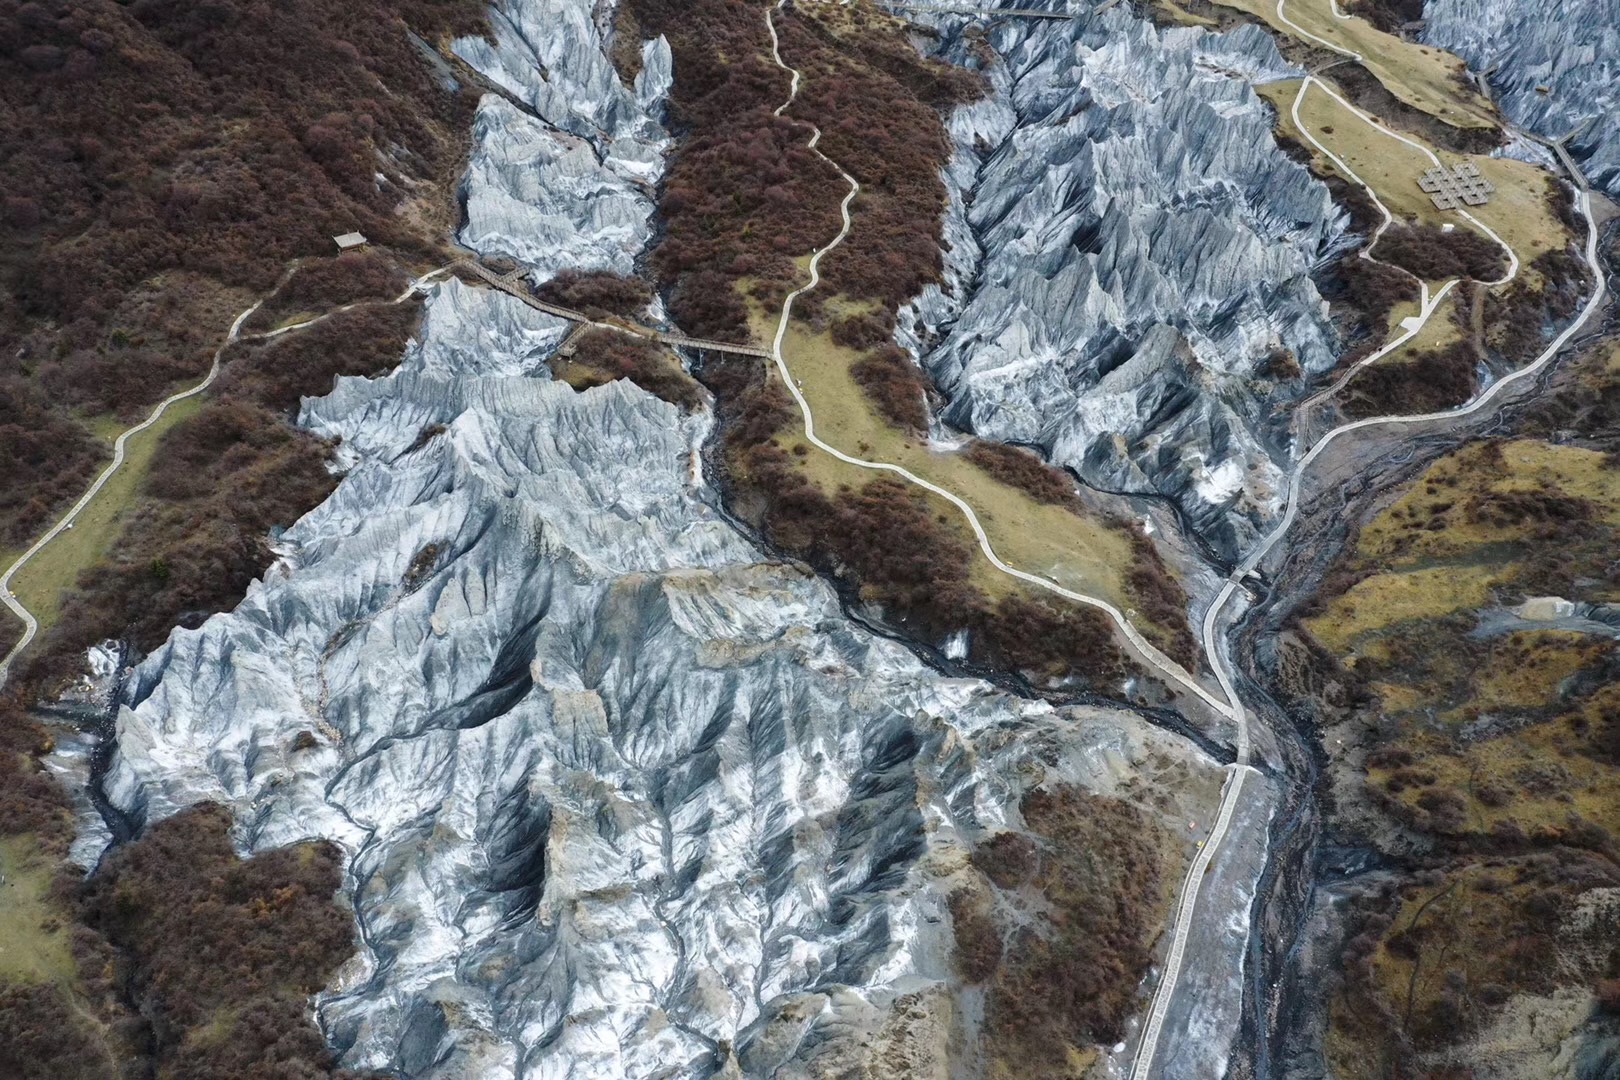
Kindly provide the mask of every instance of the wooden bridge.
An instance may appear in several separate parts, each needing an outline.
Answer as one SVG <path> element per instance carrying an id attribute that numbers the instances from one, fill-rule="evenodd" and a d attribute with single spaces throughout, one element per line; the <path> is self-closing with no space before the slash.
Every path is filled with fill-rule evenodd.
<path id="1" fill-rule="evenodd" d="M 771 350 L 761 346 L 737 344 L 697 338 L 650 328 L 627 322 L 609 321 L 594 319 L 583 312 L 549 303 L 536 296 L 523 279 L 522 267 L 504 274 L 495 272 L 475 259 L 464 259 L 455 265 L 469 271 L 492 286 L 549 315 L 589 327 L 654 341 L 673 347 L 683 347 L 765 358 L 772 358 Z"/>

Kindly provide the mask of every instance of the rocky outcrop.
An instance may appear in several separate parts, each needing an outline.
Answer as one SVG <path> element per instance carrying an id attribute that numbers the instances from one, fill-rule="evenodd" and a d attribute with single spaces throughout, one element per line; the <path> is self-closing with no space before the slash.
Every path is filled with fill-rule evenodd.
<path id="1" fill-rule="evenodd" d="M 346 1065 L 427 1078 L 784 1076 L 878 1070 L 901 1058 L 935 1069 L 956 1017 L 947 894 L 973 837 L 1012 822 L 1021 792 L 1048 779 L 1139 801 L 1173 825 L 1207 812 L 1221 774 L 1187 745 L 1123 711 L 1052 707 L 928 669 L 911 652 L 848 621 L 830 587 L 800 567 L 768 559 L 721 515 L 699 464 L 711 416 L 685 412 L 621 381 L 580 393 L 549 379 L 545 363 L 567 327 L 507 295 L 450 281 L 433 289 L 416 339 L 392 375 L 341 380 L 329 396 L 304 401 L 299 422 L 338 444 L 343 480 L 332 497 L 277 538 L 281 557 L 236 610 L 174 634 L 125 683 L 107 794 L 124 813 L 151 821 L 206 798 L 231 808 L 244 850 L 322 836 L 344 847 L 359 953 L 317 1003 L 317 1016 Z M 620 268 L 648 239 L 632 154 L 657 143 L 652 100 L 606 89 L 587 69 L 604 61 L 585 3 L 510 8 L 496 48 L 457 47 L 534 111 L 488 95 L 478 115 L 463 242 L 519 257 L 538 275 L 560 266 Z M 1182 777 L 1180 788 L 1142 782 L 1160 770 Z M 645 52 L 644 77 L 656 79 L 657 43 Z"/>
<path id="2" fill-rule="evenodd" d="M 1529 5 L 1506 0 L 1427 0 L 1423 39 L 1462 56 L 1474 71 L 1489 71 L 1489 81 L 1501 109 L 1514 123 L 1546 139 L 1559 139 L 1574 132 L 1568 146 L 1592 184 L 1620 197 L 1620 29 L 1613 0 L 1575 0 L 1553 5 Z"/>
<path id="3" fill-rule="evenodd" d="M 458 239 L 481 254 L 514 257 L 542 281 L 567 268 L 628 274 L 646 242 L 654 206 L 652 195 L 670 141 L 660 122 L 672 75 L 670 48 L 662 37 L 643 44 L 641 69 L 632 88 L 623 86 L 608 58 L 591 6 L 574 0 L 523 0 L 498 6 L 492 15 L 495 41 L 469 37 L 454 43 L 456 53 L 511 96 L 485 95 L 474 123 L 474 153 L 461 189 L 467 215 Z"/>
<path id="4" fill-rule="evenodd" d="M 1242 551 L 1281 506 L 1283 449 L 1267 439 L 1259 368 L 1274 352 L 1287 349 L 1308 372 L 1331 366 L 1335 343 L 1310 271 L 1339 242 L 1345 222 L 1323 186 L 1278 150 L 1271 136 L 1272 113 L 1248 82 L 1291 74 L 1268 35 L 1254 26 L 1219 35 L 1196 29 L 1158 30 L 1121 7 L 1079 21 L 1005 20 L 988 31 L 1000 58 L 988 67 L 995 97 L 955 113 L 948 284 L 924 291 L 902 332 L 951 401 L 944 419 L 992 439 L 1033 444 L 1101 489 L 1170 495 L 1204 535 L 1229 555 Z M 941 21 L 948 53 L 965 57 L 979 48 L 958 19 Z"/>
<path id="5" fill-rule="evenodd" d="M 735 1055 L 748 1075 L 771 1075 L 788 1061 L 858 1062 L 863 1033 L 888 1027 L 891 1000 L 950 980 L 947 874 L 963 857 L 961 837 L 999 824 L 1025 784 L 1048 773 L 1117 791 L 1149 755 L 1194 761 L 1187 749 L 1128 714 L 1050 707 L 928 671 L 907 650 L 850 625 L 825 582 L 760 555 L 718 515 L 694 462 L 708 424 L 621 381 L 583 393 L 528 375 L 562 328 L 507 297 L 450 282 L 432 297 L 422 337 L 393 376 L 348 380 L 302 413 L 313 431 L 341 438 L 352 465 L 336 494 L 281 537 L 285 556 L 236 611 L 175 635 L 134 674 L 121 713 L 112 796 L 149 820 L 205 798 L 233 807 L 247 849 L 324 836 L 345 847 L 362 951 L 318 1009 L 348 1065 L 397 1068 L 414 1077 L 711 1075 Z"/>

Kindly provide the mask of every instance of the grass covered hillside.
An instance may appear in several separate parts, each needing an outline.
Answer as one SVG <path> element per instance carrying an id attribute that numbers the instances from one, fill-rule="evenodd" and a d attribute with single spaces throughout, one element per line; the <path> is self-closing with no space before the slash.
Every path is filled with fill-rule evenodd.
<path id="1" fill-rule="evenodd" d="M 1608 899 L 1620 882 L 1620 647 L 1610 623 L 1620 611 L 1620 356 L 1601 352 L 1587 359 L 1576 381 L 1530 414 L 1524 437 L 1471 442 L 1433 462 L 1365 523 L 1300 624 L 1350 709 L 1324 739 L 1334 758 L 1334 798 L 1351 829 L 1368 833 L 1403 869 L 1353 907 L 1343 959 L 1345 978 L 1334 999 L 1329 1046 L 1343 1076 L 1395 1076 L 1445 1063 L 1467 1065 L 1574 1030 L 1619 1005 L 1620 962 Z M 1526 1030 L 1527 1010 L 1538 1012 L 1541 1036 Z M 1563 431 L 1558 443 L 1535 436 Z"/>

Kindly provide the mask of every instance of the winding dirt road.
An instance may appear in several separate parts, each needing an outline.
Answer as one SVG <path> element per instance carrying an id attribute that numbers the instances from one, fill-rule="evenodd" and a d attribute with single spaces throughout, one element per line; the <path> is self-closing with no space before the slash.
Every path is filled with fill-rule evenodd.
<path id="1" fill-rule="evenodd" d="M 1345 161 L 1322 144 L 1303 122 L 1299 110 L 1307 91 L 1314 85 L 1362 121 L 1380 133 L 1414 147 L 1425 154 L 1435 166 L 1442 164 L 1429 148 L 1390 129 L 1350 103 L 1314 75 L 1308 75 L 1301 83 L 1290 110 L 1295 128 L 1348 178 L 1365 190 L 1384 218 L 1359 254 L 1360 258 L 1390 266 L 1416 282 L 1420 290 L 1420 313 L 1402 322 L 1404 332 L 1350 367 L 1333 384 L 1301 403 L 1295 415 L 1302 415 L 1319 402 L 1335 396 L 1362 370 L 1404 345 L 1421 332 L 1444 298 L 1462 279 L 1447 281 L 1431 296 L 1426 282 L 1403 268 L 1374 258 L 1372 252 L 1395 218 L 1374 190 Z M 1515 252 L 1494 232 L 1467 211 L 1458 210 L 1461 215 L 1488 235 L 1509 254 L 1509 266 L 1502 278 L 1480 283 L 1493 288 L 1508 284 L 1516 278 L 1521 265 Z"/>
<path id="2" fill-rule="evenodd" d="M 803 416 L 807 441 L 849 465 L 894 474 L 953 503 L 967 518 L 987 559 L 1002 572 L 1060 596 L 1104 611 L 1150 664 L 1235 723 L 1236 758 L 1228 770 L 1215 823 L 1187 870 L 1163 970 L 1130 1073 L 1131 1080 L 1150 1080 L 1166 1014 L 1177 988 L 1205 875 L 1222 847 L 1252 767 L 1249 717 L 1234 685 L 1230 663 L 1223 650 L 1222 616 L 1245 577 L 1257 568 L 1296 521 L 1306 470 L 1334 441 L 1352 432 L 1383 425 L 1408 425 L 1463 418 L 1490 405 L 1509 385 L 1535 377 L 1601 307 L 1606 286 L 1596 252 L 1597 232 L 1587 192 L 1581 191 L 1578 208 L 1589 226 L 1585 256 L 1595 278 L 1594 292 L 1579 316 L 1529 365 L 1499 380 L 1468 405 L 1437 413 L 1371 418 L 1345 424 L 1328 432 L 1298 461 L 1291 473 L 1284 516 L 1225 583 L 1206 612 L 1202 625 L 1205 654 L 1226 701 L 1216 699 L 1182 668 L 1149 644 L 1117 608 L 1101 599 L 1074 592 L 1047 579 L 1011 567 L 997 556 L 972 507 L 959 497 L 897 465 L 853 457 L 815 436 L 813 412 L 793 377 L 781 350 L 795 299 L 818 286 L 821 256 L 841 245 L 852 227 L 848 208 L 861 189 L 853 177 L 817 149 L 821 132 L 815 127 L 808 147 L 839 174 L 849 189 L 840 205 L 842 228 L 835 238 L 811 256 L 809 281 L 786 297 L 772 346 L 772 356 L 781 377 Z M 1441 163 L 1429 148 L 1392 130 L 1355 107 L 1315 77 L 1307 75 L 1293 104 L 1293 121 L 1312 143 L 1369 194 L 1385 218 L 1362 256 L 1371 259 L 1370 249 L 1394 221 L 1391 213 L 1368 184 L 1305 129 L 1297 112 L 1305 91 L 1313 84 L 1380 132 L 1418 149 L 1436 165 Z M 1353 368 L 1329 390 L 1336 391 L 1359 369 L 1399 347 L 1419 332 L 1457 281 L 1448 282 L 1432 297 L 1421 280 L 1422 309 L 1405 333 Z M 1502 238 L 1472 214 L 1459 208 L 1456 212 L 1507 251 L 1510 266 L 1502 279 L 1484 284 L 1495 286 L 1511 282 L 1521 268 L 1518 256 Z M 771 10 L 766 17 L 775 63 L 791 75 L 789 98 L 774 111 L 780 116 L 796 99 L 801 74 L 783 61 Z M 1360 60 L 1360 56 L 1300 30 L 1302 34 L 1345 56 Z M 1277 0 L 1278 17 L 1298 29 L 1284 14 L 1284 0 Z"/>
<path id="3" fill-rule="evenodd" d="M 786 297 L 771 348 L 772 358 L 784 383 L 796 402 L 803 419 L 807 441 L 820 450 L 847 464 L 870 470 L 891 473 L 952 503 L 966 518 L 985 557 L 1001 572 L 1064 598 L 1105 612 L 1140 656 L 1178 686 L 1194 694 L 1223 717 L 1233 718 L 1232 706 L 1216 698 L 1187 671 L 1146 639 L 1114 605 L 1102 599 L 1070 590 L 1045 577 L 1023 571 L 1004 562 L 995 551 L 974 509 L 962 498 L 896 464 L 855 457 L 823 441 L 815 432 L 814 412 L 793 377 L 781 350 L 796 299 L 818 287 L 820 259 L 843 243 L 851 228 L 849 206 L 861 189 L 857 181 L 840 166 L 819 151 L 820 129 L 813 126 L 807 147 L 837 172 L 849 188 L 840 205 L 842 225 L 837 237 L 811 254 L 808 281 Z M 801 74 L 782 60 L 772 10 L 765 13 L 775 63 L 790 74 L 790 97 L 774 111 L 779 116 L 795 102 Z"/>
<path id="4" fill-rule="evenodd" d="M 316 317 L 244 338 L 240 335 L 241 326 L 288 280 L 301 264 L 301 260 L 286 271 L 271 292 L 240 313 L 231 324 L 224 340 L 214 353 L 210 369 L 200 382 L 159 402 L 146 419 L 121 433 L 115 441 L 113 459 L 65 515 L 16 559 L 0 577 L 0 601 L 24 623 L 24 633 L 0 662 L 0 689 L 6 684 L 12 665 L 38 634 L 38 620 L 10 589 L 16 573 L 74 523 L 75 519 L 92 503 L 107 483 L 125 463 L 128 440 L 153 426 L 171 406 L 205 392 L 214 383 L 221 369 L 222 356 L 229 346 L 240 340 L 266 340 L 309 327 L 341 313 L 370 303 L 365 301 L 348 304 Z M 452 269 L 445 265 L 412 281 L 404 292 L 389 303 L 398 304 L 410 298 L 432 279 Z"/>
<path id="5" fill-rule="evenodd" d="M 1329 431 L 1309 449 L 1291 472 L 1285 515 L 1225 583 L 1208 610 L 1203 623 L 1205 653 L 1224 691 L 1233 702 L 1240 734 L 1238 759 L 1229 775 L 1217 823 L 1188 873 L 1171 946 L 1130 1076 L 1132 1080 L 1149 1080 L 1164 1019 L 1178 982 L 1202 876 L 1219 844 L 1223 841 L 1248 771 L 1248 716 L 1229 677 L 1229 663 L 1222 650 L 1221 615 L 1241 586 L 1242 580 L 1256 570 L 1297 519 L 1305 471 L 1334 442 L 1347 434 L 1375 427 L 1411 425 L 1459 419 L 1485 409 L 1511 385 L 1535 377 L 1602 307 L 1607 285 L 1597 254 L 1597 227 L 1591 213 L 1590 192 L 1580 191 L 1576 207 L 1588 225 L 1584 257 L 1594 277 L 1593 293 L 1577 318 L 1548 345 L 1534 362 L 1503 377 L 1465 406 L 1433 413 L 1369 418 L 1348 423 Z M 1519 269 L 1519 258 L 1501 238 L 1466 211 L 1458 211 L 1510 253 L 1508 281 Z M 1378 124 L 1379 129 L 1435 157 L 1426 148 Z M 1323 85 L 1323 89 L 1353 111 L 1354 107 Z M 1372 189 L 1356 178 L 1371 195 Z"/>
<path id="6" fill-rule="evenodd" d="M 1210 692 L 1191 674 L 1148 641 L 1115 605 L 1007 564 L 997 555 L 973 507 L 959 496 L 897 464 L 854 457 L 817 437 L 813 410 L 794 379 L 782 349 L 796 299 L 818 287 L 820 259 L 845 241 L 851 229 L 850 205 L 860 192 L 859 182 L 817 148 L 822 132 L 813 126 L 808 146 L 842 178 L 849 188 L 840 205 L 841 227 L 835 238 L 810 256 L 808 281 L 785 297 L 769 356 L 802 415 L 806 440 L 823 452 L 855 467 L 894 475 L 953 504 L 966 518 L 985 557 L 1000 571 L 1027 584 L 1104 612 L 1143 660 L 1173 684 L 1195 696 L 1235 725 L 1237 757 L 1228 772 L 1216 821 L 1188 869 L 1163 970 L 1130 1074 L 1133 1080 L 1146 1080 L 1151 1075 L 1166 1013 L 1177 987 L 1204 877 L 1222 847 L 1251 769 L 1249 718 L 1237 692 L 1223 645 L 1223 617 L 1243 578 L 1255 570 L 1285 535 L 1297 517 L 1306 470 L 1334 441 L 1353 432 L 1382 425 L 1411 425 L 1461 418 L 1488 407 L 1511 385 L 1536 376 L 1600 309 L 1606 288 L 1596 251 L 1597 233 L 1586 191 L 1576 203 L 1587 224 L 1586 260 L 1595 275 L 1594 292 L 1579 316 L 1531 364 L 1499 380 L 1468 405 L 1438 413 L 1365 419 L 1337 427 L 1317 441 L 1291 471 L 1284 517 L 1224 583 L 1201 623 L 1206 657 L 1225 701 Z M 145 420 L 122 433 L 115 443 L 113 460 L 68 512 L 0 576 L 0 599 L 25 625 L 25 634 L 0 663 L 0 686 L 4 685 L 14 659 L 31 643 L 38 630 L 37 620 L 9 590 L 16 573 L 72 524 L 124 464 L 128 440 L 156 423 L 171 406 L 206 391 L 217 378 L 225 349 L 240 338 L 241 325 L 264 303 L 260 301 L 236 316 L 203 381 L 160 402 Z M 782 60 L 773 11 L 765 12 L 775 64 L 791 75 L 789 98 L 775 110 L 781 116 L 796 100 L 801 74 Z M 1346 375 L 1396 348 L 1417 333 L 1455 282 L 1449 282 L 1430 298 L 1426 291 L 1417 325 Z M 1374 239 L 1393 219 L 1373 191 L 1306 131 L 1307 138 L 1371 194 L 1386 219 Z M 264 339 L 299 330 L 359 305 L 348 305 L 313 319 L 247 338 Z M 1464 211 L 1461 215 L 1501 244 L 1511 257 L 1507 281 L 1519 271 L 1518 257 L 1494 232 Z M 1313 82 L 1341 103 L 1376 124 L 1313 77 L 1307 77 L 1293 106 L 1296 125 L 1300 98 Z M 404 302 L 446 266 L 417 279 L 393 303 Z M 1345 56 L 1360 57 L 1300 29 L 1299 33 Z M 1427 148 L 1378 124 L 1379 129 L 1416 147 L 1438 162 Z M 1280 0 L 1277 15 L 1288 23 Z"/>

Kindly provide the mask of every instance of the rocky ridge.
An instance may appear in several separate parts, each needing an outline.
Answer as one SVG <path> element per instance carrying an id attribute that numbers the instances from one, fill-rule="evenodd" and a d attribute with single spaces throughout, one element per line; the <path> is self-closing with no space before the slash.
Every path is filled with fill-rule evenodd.
<path id="1" fill-rule="evenodd" d="M 417 338 L 393 375 L 347 379 L 301 408 L 301 424 L 342 444 L 340 488 L 278 539 L 282 557 L 236 610 L 175 634 L 126 681 L 106 793 L 129 816 L 150 821 L 207 798 L 230 807 L 245 851 L 321 836 L 343 845 L 360 951 L 316 1009 L 346 1065 L 424 1077 L 785 1076 L 905 1058 L 922 1074 L 943 1073 L 944 1033 L 955 1023 L 947 892 L 973 838 L 1017 822 L 1020 793 L 1045 779 L 1143 800 L 1172 825 L 1203 813 L 1220 773 L 1187 746 L 1124 711 L 1052 707 L 928 669 L 912 653 L 849 622 L 825 582 L 765 556 L 718 512 L 698 462 L 711 423 L 620 382 L 576 394 L 544 369 L 567 326 L 504 295 L 449 281 L 431 292 Z M 463 41 L 457 50 L 534 111 L 487 94 L 476 121 L 463 242 L 547 276 L 556 268 L 625 269 L 645 244 L 659 149 L 658 90 L 667 83 L 667 48 L 649 42 L 635 90 L 617 86 L 588 3 L 514 1 L 492 49 Z M 1159 770 L 1200 782 L 1152 792 Z"/>
<path id="2" fill-rule="evenodd" d="M 1332 366 L 1336 341 L 1310 274 L 1342 242 L 1346 221 L 1324 187 L 1278 149 L 1271 135 L 1272 113 L 1249 83 L 1294 75 L 1263 30 L 1249 25 L 1224 34 L 1189 28 L 1159 30 L 1122 7 L 1075 21 L 1005 20 L 987 32 L 1002 60 L 988 67 L 994 97 L 954 114 L 947 285 L 927 289 L 912 307 L 901 332 L 951 401 L 943 419 L 988 438 L 1030 444 L 1101 489 L 1172 497 L 1198 530 L 1228 558 L 1243 550 L 1280 509 L 1285 451 L 1265 430 L 1263 364 L 1285 350 L 1308 372 Z M 976 47 L 963 19 L 940 21 L 946 53 L 966 58 Z"/>
<path id="3" fill-rule="evenodd" d="M 476 150 L 461 186 L 466 216 L 458 239 L 481 254 L 515 257 L 541 281 L 564 269 L 603 269 L 627 275 L 646 243 L 654 188 L 670 141 L 660 122 L 672 77 L 670 48 L 662 37 L 645 42 L 633 87 L 624 87 L 602 47 L 604 37 L 589 6 L 570 0 L 516 0 L 493 8 L 494 43 L 478 37 L 456 40 L 454 52 L 508 93 L 514 101 L 490 94 L 481 102 L 473 133 Z"/>
<path id="4" fill-rule="evenodd" d="M 1063 779 L 1111 792 L 1158 758 L 1205 770 L 1185 746 L 1124 712 L 1052 708 L 927 670 L 906 650 L 849 624 L 829 586 L 793 567 L 766 561 L 716 513 L 692 462 L 708 426 L 622 381 L 582 393 L 530 375 L 562 329 L 509 298 L 451 282 L 433 296 L 421 340 L 392 377 L 348 380 L 302 414 L 313 431 L 342 436 L 352 466 L 336 494 L 282 537 L 287 556 L 236 611 L 175 635 L 137 670 L 126 691 L 110 793 L 122 808 L 149 820 L 206 798 L 232 806 L 249 850 L 321 835 L 345 846 L 362 950 L 318 1010 L 347 1065 L 397 1068 L 412 1076 L 704 1076 L 729 1066 L 768 1076 L 789 1062 L 858 1058 L 857 1038 L 883 1027 L 895 995 L 945 986 L 951 974 L 946 875 L 964 859 L 964 838 L 1002 826 L 1029 778 Z"/>

